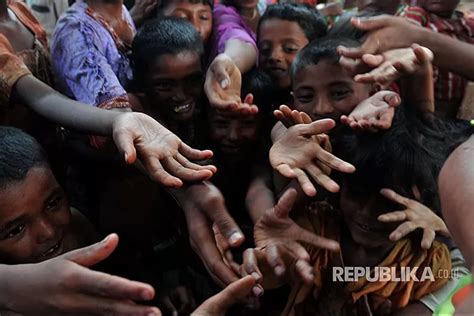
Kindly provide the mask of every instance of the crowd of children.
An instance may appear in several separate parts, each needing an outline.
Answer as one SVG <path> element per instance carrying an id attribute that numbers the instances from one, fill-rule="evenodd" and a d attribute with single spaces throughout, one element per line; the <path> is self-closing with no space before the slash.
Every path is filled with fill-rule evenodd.
<path id="1" fill-rule="evenodd" d="M 137 0 L 131 4 L 122 0 L 77 0 L 73 2 L 0 0 L 0 315 L 300 315 L 381 316 L 474 314 L 472 283 L 472 216 L 474 95 L 474 23 L 468 12 L 457 11 L 461 0 L 359 1 L 316 5 L 315 1 L 227 0 Z"/>

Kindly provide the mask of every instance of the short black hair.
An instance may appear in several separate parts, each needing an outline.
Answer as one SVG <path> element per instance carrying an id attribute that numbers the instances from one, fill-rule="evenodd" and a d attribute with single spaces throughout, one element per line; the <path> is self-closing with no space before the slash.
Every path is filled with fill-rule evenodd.
<path id="1" fill-rule="evenodd" d="M 184 52 L 192 52 L 197 54 L 202 57 L 204 53 L 203 43 L 201 37 L 191 23 L 183 19 L 174 17 L 166 17 L 158 19 L 154 19 L 145 23 L 140 29 L 133 40 L 132 49 L 132 58 L 134 66 L 135 76 L 142 79 L 143 74 L 149 69 L 149 65 L 158 57 L 165 54 L 170 54 L 175 55 Z"/>
<path id="2" fill-rule="evenodd" d="M 334 154 L 344 160 L 354 165 L 357 170 L 352 174 L 340 175 L 339 181 L 344 181 L 349 191 L 362 196 L 372 196 L 379 193 L 381 188 L 389 188 L 406 197 L 414 198 L 412 190 L 415 185 L 421 194 L 422 202 L 435 211 L 441 212 L 438 191 L 437 180 L 441 169 L 445 161 L 454 148 L 468 138 L 472 133 L 472 127 L 465 121 L 449 121 L 431 116 L 423 118 L 413 111 L 408 110 L 408 106 L 401 106 L 396 111 L 392 125 L 390 129 L 376 133 L 358 133 L 346 127 L 340 128 L 332 138 Z"/>
<path id="3" fill-rule="evenodd" d="M 306 4 L 290 3 L 280 3 L 278 4 L 270 5 L 260 19 L 258 25 L 257 34 L 260 34 L 260 27 L 266 20 L 273 19 L 277 19 L 295 22 L 299 25 L 309 42 L 318 38 L 326 36 L 327 30 L 327 26 L 323 17 L 316 8 L 314 8 Z"/>
<path id="4" fill-rule="evenodd" d="M 163 11 L 170 5 L 174 2 L 179 0 L 160 0 L 162 1 L 158 1 L 157 10 L 158 15 L 160 15 L 162 11 Z M 212 10 L 214 6 L 214 2 L 213 0 L 183 0 L 192 4 L 197 4 L 201 3 L 201 4 L 210 6 L 211 10 Z"/>
<path id="5" fill-rule="evenodd" d="M 25 179 L 29 170 L 35 167 L 49 167 L 47 155 L 39 143 L 32 137 L 19 129 L 11 127 L 0 126 L 0 188 L 2 189 L 14 183 L 19 182 Z"/>
<path id="6" fill-rule="evenodd" d="M 360 46 L 359 41 L 352 39 L 348 38 L 344 38 L 332 37 L 328 36 L 323 38 L 315 40 L 311 42 L 300 51 L 293 62 L 291 67 L 291 78 L 293 79 L 297 72 L 308 65 L 315 65 L 319 63 L 322 59 L 328 59 L 334 62 L 338 62 L 340 56 L 337 51 L 337 47 L 341 45 L 348 47 L 356 47 Z"/>
<path id="7" fill-rule="evenodd" d="M 259 114 L 267 114 L 271 112 L 273 106 L 276 101 L 274 97 L 277 90 L 273 81 L 271 77 L 266 73 L 255 68 L 242 75 L 241 97 L 242 95 L 243 99 L 249 93 L 253 94 L 254 98 L 254 103 L 258 106 L 259 110 Z"/>

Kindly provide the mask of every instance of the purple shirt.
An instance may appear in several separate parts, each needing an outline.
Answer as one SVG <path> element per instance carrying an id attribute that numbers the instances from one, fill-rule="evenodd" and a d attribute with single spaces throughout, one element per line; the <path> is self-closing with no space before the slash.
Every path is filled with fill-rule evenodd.
<path id="1" fill-rule="evenodd" d="M 104 26 L 86 13 L 87 4 L 79 0 L 62 15 L 58 22 L 52 39 L 51 50 L 52 65 L 58 89 L 63 93 L 81 102 L 98 106 L 104 102 L 126 94 L 124 87 L 132 80 L 133 74 L 129 58 L 119 50 L 112 36 Z M 123 7 L 124 17 L 135 30 L 134 23 L 127 9 Z"/>
<path id="2" fill-rule="evenodd" d="M 256 35 L 234 7 L 218 4 L 214 6 L 213 15 L 213 32 L 212 45 L 210 57 L 210 62 L 219 54 L 224 52 L 226 42 L 231 39 L 236 39 L 252 45 L 257 52 Z"/>

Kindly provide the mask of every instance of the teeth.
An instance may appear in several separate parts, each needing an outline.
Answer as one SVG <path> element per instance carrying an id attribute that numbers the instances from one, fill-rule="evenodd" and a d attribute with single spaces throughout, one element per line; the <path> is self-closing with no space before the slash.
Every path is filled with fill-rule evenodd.
<path id="1" fill-rule="evenodd" d="M 178 106 L 174 108 L 174 112 L 179 113 L 187 111 L 190 107 L 190 104 L 186 104 L 184 105 Z"/>
<path id="2" fill-rule="evenodd" d="M 55 252 L 59 247 L 59 243 L 57 244 L 49 249 L 49 250 L 42 255 L 44 257 L 45 257 Z"/>

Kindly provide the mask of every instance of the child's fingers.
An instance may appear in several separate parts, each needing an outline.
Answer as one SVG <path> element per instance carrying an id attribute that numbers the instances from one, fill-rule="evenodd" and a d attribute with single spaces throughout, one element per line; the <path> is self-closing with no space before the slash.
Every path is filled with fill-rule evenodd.
<path id="1" fill-rule="evenodd" d="M 166 315 L 178 316 L 178 312 L 176 308 L 171 300 L 169 296 L 162 297 L 160 301 L 164 310 Z"/>
<path id="2" fill-rule="evenodd" d="M 335 127 L 335 121 L 331 119 L 322 119 L 311 123 L 312 124 L 306 124 L 299 126 L 298 125 L 299 130 L 299 134 L 305 136 L 311 136 L 326 133 Z"/>
<path id="3" fill-rule="evenodd" d="M 169 187 L 173 187 L 177 188 L 182 186 L 183 184 L 182 180 L 172 175 L 167 171 L 165 169 L 162 165 L 159 159 L 155 157 L 146 156 L 142 158 L 142 160 L 144 165 L 151 179 Z"/>
<path id="4" fill-rule="evenodd" d="M 338 242 L 330 239 L 319 236 L 313 233 L 302 228 L 300 229 L 299 229 L 297 238 L 299 242 L 300 241 L 308 244 L 318 248 L 327 249 L 331 251 L 338 251 L 340 250 L 340 246 Z"/>
<path id="5" fill-rule="evenodd" d="M 417 63 L 421 64 L 421 65 L 432 62 L 434 58 L 434 56 L 433 52 L 429 49 L 425 47 L 421 46 L 417 44 L 413 44 L 412 47 L 414 54 L 415 54 Z"/>
<path id="6" fill-rule="evenodd" d="M 381 130 L 385 130 L 390 128 L 392 124 L 393 114 L 391 114 L 388 112 L 384 112 L 379 118 L 374 125 L 377 128 Z"/>
<path id="7" fill-rule="evenodd" d="M 401 99 L 399 95 L 395 92 L 389 92 L 383 96 L 383 100 L 390 106 L 388 107 L 396 107 L 400 105 L 401 101 Z"/>
<path id="8" fill-rule="evenodd" d="M 401 222 L 407 220 L 407 213 L 404 211 L 395 211 L 389 213 L 383 214 L 378 217 L 378 220 L 382 222 Z"/>
<path id="9" fill-rule="evenodd" d="M 287 164 L 279 164 L 275 169 L 284 177 L 292 179 L 297 177 L 294 170 Z"/>
<path id="10" fill-rule="evenodd" d="M 423 235 L 421 243 L 421 247 L 424 249 L 429 249 L 431 246 L 435 238 L 436 234 L 434 230 L 427 228 L 426 227 L 423 231 Z"/>
<path id="11" fill-rule="evenodd" d="M 364 54 L 362 57 L 362 59 L 365 63 L 371 67 L 377 67 L 381 65 L 384 61 L 384 57 L 382 55 Z"/>
<path id="12" fill-rule="evenodd" d="M 281 277 L 285 274 L 286 270 L 285 264 L 280 255 L 278 247 L 275 245 L 268 245 L 265 252 L 267 262 L 277 277 Z"/>
<path id="13" fill-rule="evenodd" d="M 339 185 L 334 181 L 319 168 L 316 166 L 312 164 L 309 165 L 304 168 L 314 181 L 324 188 L 330 192 L 335 193 L 339 191 Z"/>
<path id="14" fill-rule="evenodd" d="M 184 167 L 189 169 L 198 171 L 201 170 L 208 170 L 213 174 L 217 172 L 217 168 L 213 165 L 201 165 L 194 163 L 190 161 L 182 155 L 183 154 L 178 153 L 175 159 Z"/>
<path id="15" fill-rule="evenodd" d="M 117 300 L 96 296 L 80 295 L 75 296 L 74 304 L 77 306 L 75 315 L 111 315 L 124 316 L 128 315 L 145 316 L 152 315 L 161 316 L 159 309 L 155 307 L 138 305 L 133 303 L 117 301 Z"/>
<path id="16" fill-rule="evenodd" d="M 277 204 L 275 205 L 274 210 L 275 213 L 277 217 L 282 218 L 287 218 L 296 200 L 297 194 L 296 190 L 292 189 L 287 189 L 279 199 Z"/>
<path id="17" fill-rule="evenodd" d="M 296 178 L 305 194 L 309 196 L 315 196 L 317 192 L 316 189 L 304 171 L 298 168 L 295 168 L 294 170 L 296 177 Z"/>
<path id="18" fill-rule="evenodd" d="M 328 152 L 320 147 L 318 151 L 316 156 L 317 160 L 325 165 L 326 165 L 332 169 L 347 173 L 351 173 L 355 171 L 355 167 L 352 164 L 348 163 L 341 159 Z"/>
<path id="19" fill-rule="evenodd" d="M 407 221 L 400 225 L 390 234 L 389 239 L 393 241 L 397 241 L 406 236 L 410 233 L 417 229 L 417 227 L 413 222 Z"/>
<path id="20" fill-rule="evenodd" d="M 291 115 L 293 120 L 295 124 L 303 124 L 304 122 L 302 117 L 299 111 L 293 110 L 295 111 L 292 111 Z"/>
<path id="21" fill-rule="evenodd" d="M 213 152 L 210 150 L 201 150 L 195 149 L 183 142 L 181 142 L 179 146 L 179 151 L 186 159 L 198 161 L 201 160 L 209 159 L 213 156 Z"/>
<path id="22" fill-rule="evenodd" d="M 382 195 L 386 198 L 397 203 L 406 207 L 408 207 L 408 205 L 410 201 L 409 199 L 400 195 L 394 191 L 390 189 L 385 188 L 380 191 L 381 195 Z"/>
<path id="23" fill-rule="evenodd" d="M 199 170 L 195 170 L 187 168 L 181 164 L 173 157 L 168 157 L 163 160 L 163 167 L 169 172 L 180 179 L 187 181 L 198 181 L 211 178 L 213 174 L 210 170 L 204 169 Z"/>
<path id="24" fill-rule="evenodd" d="M 303 119 L 303 123 L 305 124 L 309 124 L 312 123 L 312 119 L 311 118 L 308 114 L 304 112 L 300 112 Z"/>
<path id="25" fill-rule="evenodd" d="M 306 284 L 311 284 L 314 282 L 314 278 L 313 267 L 310 266 L 306 261 L 302 260 L 298 260 L 295 265 L 295 268 L 297 273 L 303 280 Z"/>
<path id="26" fill-rule="evenodd" d="M 292 257 L 298 258 L 301 260 L 309 261 L 310 260 L 310 256 L 308 252 L 302 245 L 297 242 L 293 242 L 290 244 L 286 245 L 287 249 L 287 251 L 291 253 L 294 256 Z M 296 240 L 299 240 L 298 236 L 297 238 L 296 236 Z M 291 237 L 294 238 L 294 236 Z"/>

